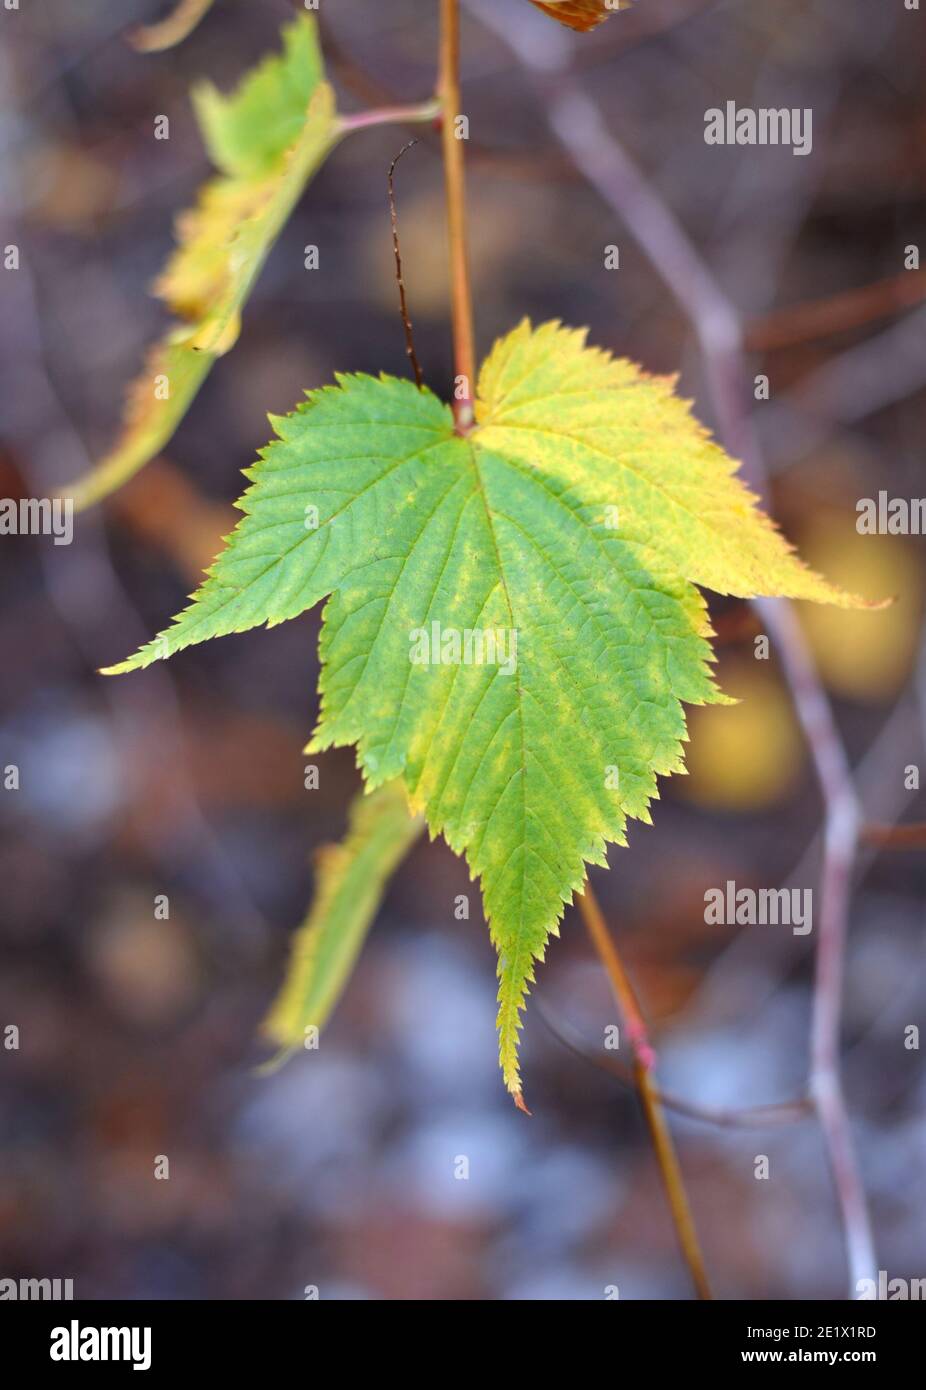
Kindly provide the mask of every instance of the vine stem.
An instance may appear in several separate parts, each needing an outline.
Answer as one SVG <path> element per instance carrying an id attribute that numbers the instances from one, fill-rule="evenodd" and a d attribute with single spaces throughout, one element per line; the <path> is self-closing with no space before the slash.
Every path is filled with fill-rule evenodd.
<path id="1" fill-rule="evenodd" d="M 441 0 L 438 92 L 442 116 L 441 129 L 450 258 L 455 384 L 454 397 L 454 417 L 458 434 L 466 434 L 474 424 L 473 385 L 475 378 L 475 345 L 466 217 L 465 175 L 463 139 L 457 134 L 456 125 L 461 106 L 459 69 L 460 63 L 459 0 Z"/>
<path id="2" fill-rule="evenodd" d="M 405 105 L 394 105 L 375 108 L 344 116 L 340 118 L 338 129 L 342 135 L 365 129 L 394 124 L 425 124 L 435 120 L 441 115 L 441 107 L 438 99 L 434 98 L 424 102 Z"/>
<path id="3" fill-rule="evenodd" d="M 691 1275 L 698 1297 L 710 1301 L 712 1295 L 678 1159 L 665 1116 L 661 1099 L 652 1076 L 655 1058 L 644 1019 L 632 985 L 590 884 L 587 880 L 583 890 L 577 899 L 577 904 L 594 947 L 606 971 L 634 1053 L 634 1075 L 669 1204 L 680 1248 Z"/>

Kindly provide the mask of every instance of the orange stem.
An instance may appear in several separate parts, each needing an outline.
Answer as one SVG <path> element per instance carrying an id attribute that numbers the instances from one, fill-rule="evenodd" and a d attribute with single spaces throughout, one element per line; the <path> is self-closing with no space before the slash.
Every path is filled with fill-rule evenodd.
<path id="1" fill-rule="evenodd" d="M 455 376 L 454 413 L 458 434 L 466 434 L 474 422 L 473 393 L 475 378 L 475 347 L 466 217 L 464 153 L 463 140 L 457 130 L 461 101 L 459 70 L 460 45 L 458 0 L 441 0 L 440 60 L 438 90 L 442 114 L 442 142 L 449 241 Z"/>
<path id="2" fill-rule="evenodd" d="M 606 971 L 634 1052 L 634 1075 L 668 1199 L 679 1244 L 699 1298 L 709 1301 L 712 1295 L 678 1159 L 652 1073 L 655 1060 L 638 1000 L 590 885 L 587 881 L 577 903 L 592 942 Z"/>

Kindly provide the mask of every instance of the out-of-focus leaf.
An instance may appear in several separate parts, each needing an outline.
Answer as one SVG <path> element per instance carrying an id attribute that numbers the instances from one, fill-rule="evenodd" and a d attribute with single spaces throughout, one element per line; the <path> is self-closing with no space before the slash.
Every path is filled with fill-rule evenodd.
<path id="1" fill-rule="evenodd" d="M 129 36 L 129 41 L 136 50 L 143 52 L 163 51 L 183 41 L 194 29 L 212 6 L 215 0 L 178 0 L 176 7 L 161 21 L 134 29 Z"/>
<path id="2" fill-rule="evenodd" d="M 813 563 L 821 565 L 838 580 L 878 592 L 896 595 L 896 601 L 883 613 L 848 612 L 824 614 L 808 610 L 801 615 L 820 674 L 828 688 L 838 696 L 866 704 L 893 700 L 905 684 L 916 662 L 924 598 L 924 574 L 920 548 L 906 536 L 861 535 L 832 516 L 820 511 L 802 528 L 801 543 Z"/>
<path id="3" fill-rule="evenodd" d="M 170 440 L 216 358 L 231 349 L 239 334 L 242 309 L 272 247 L 312 175 L 340 138 L 332 89 L 324 82 L 314 19 L 302 15 L 283 30 L 283 53 L 264 60 L 228 98 L 206 83 L 194 91 L 194 104 L 206 143 L 221 173 L 203 187 L 196 207 L 178 217 L 178 245 L 154 289 L 183 323 L 174 328 L 150 351 L 142 374 L 129 389 L 122 432 L 115 448 L 91 472 L 67 489 L 81 508 L 99 500 L 127 480 Z"/>
<path id="4" fill-rule="evenodd" d="M 708 705 L 689 712 L 689 745 L 686 757 L 688 777 L 679 780 L 675 790 L 683 797 L 713 811 L 756 812 L 777 804 L 793 790 L 805 759 L 804 746 L 786 687 L 771 661 L 756 661 L 753 656 L 722 656 L 717 675 L 723 689 L 740 702 L 728 709 Z"/>
<path id="5" fill-rule="evenodd" d="M 230 178 L 239 179 L 273 172 L 296 144 L 304 130 L 307 104 L 326 77 L 315 21 L 310 15 L 298 16 L 283 31 L 283 53 L 266 58 L 247 74 L 231 97 L 223 95 L 210 81 L 199 82 L 192 94 L 197 117 L 209 155 L 216 167 Z"/>
<path id="6" fill-rule="evenodd" d="M 326 846 L 318 852 L 315 896 L 308 917 L 296 934 L 285 981 L 263 1025 L 263 1032 L 285 1050 L 303 1045 L 306 1026 L 323 1027 L 337 1003 L 353 969 L 390 877 L 424 829 L 424 818 L 410 815 L 407 796 L 401 783 L 394 782 L 356 797 L 351 808 L 348 833 L 342 844 Z"/>
<path id="7" fill-rule="evenodd" d="M 112 672 L 133 670 L 212 637 L 293 618 L 327 597 L 321 641 L 322 712 L 312 749 L 354 744 L 368 786 L 402 777 L 412 802 L 478 876 L 499 966 L 499 1056 L 508 1088 L 519 1098 L 518 1038 L 527 990 L 566 904 L 584 882 L 587 863 L 604 864 L 607 841 L 624 843 L 628 818 L 648 820 L 659 776 L 682 770 L 685 721 L 682 705 L 722 701 L 710 672 L 709 626 L 699 585 L 744 596 L 767 592 L 847 605 L 858 602 L 804 567 L 737 477 L 735 464 L 707 434 L 667 382 L 586 346 L 584 332 L 525 323 L 495 345 L 480 374 L 475 430 L 461 439 L 448 406 L 408 381 L 352 375 L 310 395 L 290 416 L 272 421 L 278 437 L 264 452 L 239 506 L 246 513 L 191 603 L 172 626 Z"/>
<path id="8" fill-rule="evenodd" d="M 609 15 L 630 7 L 631 0 L 530 0 L 534 5 L 543 12 L 571 29 L 580 32 L 588 32 L 604 21 Z"/>

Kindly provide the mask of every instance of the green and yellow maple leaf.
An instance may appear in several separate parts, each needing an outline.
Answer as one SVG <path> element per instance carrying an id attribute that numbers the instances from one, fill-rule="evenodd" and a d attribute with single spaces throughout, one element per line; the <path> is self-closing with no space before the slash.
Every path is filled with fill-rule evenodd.
<path id="1" fill-rule="evenodd" d="M 219 174 L 203 187 L 196 207 L 180 215 L 177 222 L 178 246 L 153 290 L 181 321 L 149 352 L 142 373 L 128 391 L 122 434 L 112 451 L 90 472 L 65 490 L 81 508 L 100 500 L 131 477 L 170 440 L 217 357 L 231 349 L 239 334 L 242 309 L 271 249 L 312 175 L 341 138 L 343 130 L 336 118 L 333 91 L 325 79 L 314 18 L 304 14 L 283 29 L 283 53 L 267 58 L 246 76 L 233 94 L 225 97 L 207 82 L 194 89 L 193 102 L 205 143 Z"/>
<path id="2" fill-rule="evenodd" d="M 111 673 L 134 670 L 207 638 L 291 619 L 323 600 L 321 711 L 311 750 L 354 743 L 369 788 L 402 778 L 411 802 L 480 878 L 485 910 L 499 958 L 499 1055 L 508 1089 L 520 1096 L 517 1050 L 521 1011 L 534 968 L 589 864 L 604 864 L 607 842 L 624 843 L 627 818 L 648 821 L 657 776 L 683 770 L 684 705 L 723 701 L 711 675 L 710 627 L 699 586 L 738 596 L 779 595 L 846 605 L 860 604 L 805 567 L 736 476 L 736 465 L 708 435 L 668 380 L 647 376 L 631 363 L 585 346 L 585 333 L 525 323 L 496 345 L 481 372 L 474 430 L 460 438 L 449 408 L 430 392 L 389 377 L 343 376 L 273 423 L 278 438 L 263 451 L 239 505 L 245 514 L 190 605 L 164 633 Z"/>
<path id="3" fill-rule="evenodd" d="M 263 1025 L 263 1033 L 286 1050 L 303 1046 L 306 1026 L 323 1027 L 337 1003 L 358 956 L 391 875 L 424 830 L 423 818 L 410 815 L 407 795 L 401 782 L 393 782 L 356 797 L 350 811 L 348 832 L 342 844 L 324 846 L 316 856 L 317 878 L 313 902 L 306 920 L 295 935 L 286 979 Z"/>

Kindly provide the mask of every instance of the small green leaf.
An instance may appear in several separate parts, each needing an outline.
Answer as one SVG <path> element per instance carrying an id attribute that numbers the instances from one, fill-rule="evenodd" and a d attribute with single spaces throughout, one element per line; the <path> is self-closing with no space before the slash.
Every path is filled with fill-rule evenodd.
<path id="1" fill-rule="evenodd" d="M 351 807 L 348 833 L 342 844 L 326 846 L 317 855 L 317 878 L 314 899 L 308 916 L 295 937 L 285 982 L 264 1023 L 263 1032 L 285 1050 L 303 1046 L 306 1026 L 323 1027 L 336 1005 L 355 964 L 390 877 L 424 830 L 424 819 L 410 815 L 407 796 L 401 783 L 387 784 L 368 795 L 358 794 Z"/>
<path id="2" fill-rule="evenodd" d="M 216 359 L 233 346 L 239 334 L 242 311 L 270 251 L 310 179 L 341 137 L 331 87 L 324 81 L 314 19 L 305 14 L 283 30 L 284 53 L 264 60 L 228 98 L 206 83 L 194 92 L 194 102 L 207 146 L 222 173 L 204 186 L 195 208 L 180 215 L 177 223 L 178 245 L 154 289 L 181 321 L 150 351 L 142 373 L 129 389 L 122 433 L 114 449 L 90 472 L 65 489 L 80 509 L 100 500 L 126 481 L 169 442 Z"/>
<path id="3" fill-rule="evenodd" d="M 506 1082 L 519 1095 L 517 1043 L 525 991 L 570 898 L 583 884 L 588 864 L 604 864 L 607 842 L 625 843 L 627 818 L 649 821 L 657 776 L 682 771 L 686 726 L 682 705 L 723 701 L 711 677 L 710 627 L 699 585 L 740 596 L 782 595 L 850 606 L 860 603 L 805 568 L 736 476 L 736 465 L 707 434 L 666 381 L 586 346 L 583 333 L 525 323 L 495 346 L 481 373 L 474 431 L 461 439 L 448 406 L 404 380 L 351 376 L 309 395 L 293 414 L 273 422 L 278 439 L 263 451 L 239 506 L 246 513 L 191 604 L 167 631 L 113 671 L 130 671 L 205 639 L 295 617 L 323 599 L 321 714 L 311 749 L 355 743 L 368 786 L 403 778 L 412 803 L 480 878 L 485 909 L 499 957 L 499 1052 Z"/>

